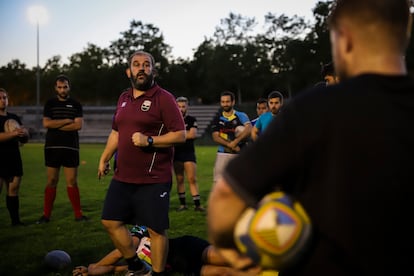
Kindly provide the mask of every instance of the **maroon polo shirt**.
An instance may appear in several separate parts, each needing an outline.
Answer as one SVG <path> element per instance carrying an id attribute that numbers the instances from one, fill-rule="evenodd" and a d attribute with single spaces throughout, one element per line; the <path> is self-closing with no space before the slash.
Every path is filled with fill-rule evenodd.
<path id="1" fill-rule="evenodd" d="M 178 108 L 173 95 L 159 86 L 156 85 L 134 100 L 131 88 L 124 92 L 119 96 L 112 127 L 119 135 L 117 154 L 117 168 L 115 172 L 114 179 L 124 182 L 138 184 L 163 183 L 167 183 L 172 181 L 172 177 L 173 147 L 162 148 L 144 147 L 138 147 L 133 145 L 132 136 L 134 132 L 140 132 L 148 136 L 157 136 L 176 131 L 185 130 L 185 125 L 181 114 Z"/>

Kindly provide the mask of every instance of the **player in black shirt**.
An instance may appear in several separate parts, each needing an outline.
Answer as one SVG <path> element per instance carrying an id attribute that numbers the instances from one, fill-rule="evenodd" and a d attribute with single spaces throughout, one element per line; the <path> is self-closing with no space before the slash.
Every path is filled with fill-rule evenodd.
<path id="1" fill-rule="evenodd" d="M 180 206 L 176 211 L 183 211 L 188 209 L 186 202 L 186 198 L 184 182 L 184 172 L 187 177 L 194 205 L 194 211 L 204 212 L 206 210 L 201 206 L 200 197 L 196 174 L 196 158 L 194 142 L 197 136 L 197 118 L 188 114 L 188 99 L 185 97 L 178 97 L 176 100 L 178 106 L 183 116 L 186 128 L 186 141 L 180 144 L 176 144 L 174 148 L 174 170 L 176 177 L 177 187 L 177 191 L 179 198 Z"/>

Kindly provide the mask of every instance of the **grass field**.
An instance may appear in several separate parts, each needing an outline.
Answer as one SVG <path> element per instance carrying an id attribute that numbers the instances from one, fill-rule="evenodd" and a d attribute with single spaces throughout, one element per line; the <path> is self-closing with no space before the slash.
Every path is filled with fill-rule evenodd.
<path id="1" fill-rule="evenodd" d="M 24 166 L 24 174 L 20 191 L 20 209 L 21 219 L 27 225 L 22 227 L 11 227 L 9 215 L 5 205 L 6 192 L 4 186 L 0 198 L 0 275 L 71 275 L 71 269 L 64 271 L 53 271 L 44 265 L 43 259 L 47 252 L 56 249 L 64 250 L 71 255 L 73 266 L 84 265 L 94 262 L 113 249 L 112 243 L 102 226 L 100 220 L 101 211 L 104 197 L 111 178 L 111 173 L 102 180 L 97 180 L 97 166 L 100 155 L 104 148 L 104 144 L 81 144 L 80 157 L 83 162 L 80 166 L 78 179 L 81 196 L 81 202 L 84 214 L 91 219 L 86 222 L 75 222 L 73 212 L 67 195 L 65 181 L 62 173 L 58 186 L 57 194 L 50 223 L 36 226 L 35 222 L 42 215 L 43 205 L 43 194 L 46 178 L 46 170 L 43 157 L 43 144 L 28 143 L 21 148 Z M 174 211 L 179 206 L 175 183 L 171 195 L 170 225 L 169 236 L 174 237 L 189 233 L 206 239 L 206 219 L 204 213 L 194 212 L 191 208 L 185 212 L 178 212 Z M 197 173 L 202 203 L 205 206 L 212 183 L 212 176 L 216 147 L 212 146 L 196 146 L 198 169 Z M 192 203 L 191 196 L 187 187 L 187 202 L 190 207 Z"/>

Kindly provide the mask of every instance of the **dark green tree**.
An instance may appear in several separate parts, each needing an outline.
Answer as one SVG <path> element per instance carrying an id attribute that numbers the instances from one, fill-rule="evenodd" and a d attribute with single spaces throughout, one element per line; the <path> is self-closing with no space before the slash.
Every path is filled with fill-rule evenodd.
<path id="1" fill-rule="evenodd" d="M 163 70 L 168 67 L 168 59 L 171 53 L 171 47 L 164 42 L 164 38 L 160 30 L 152 24 L 145 24 L 140 21 L 132 20 L 130 24 L 130 29 L 124 32 L 121 32 L 121 38 L 114 41 L 109 46 L 107 59 L 108 59 L 110 65 L 121 64 L 126 65 L 128 57 L 136 50 L 143 50 L 152 54 L 155 58 L 160 75 Z"/>
<path id="2" fill-rule="evenodd" d="M 18 105 L 28 105 L 35 104 L 36 94 L 35 96 L 36 86 L 36 77 L 31 70 L 27 69 L 25 64 L 21 63 L 18 59 L 14 59 L 5 66 L 0 68 L 0 86 L 6 89 L 9 95 L 9 106 Z"/>
<path id="3" fill-rule="evenodd" d="M 72 94 L 82 102 L 85 104 L 89 104 L 100 105 L 102 100 L 108 97 L 105 75 L 109 68 L 108 64 L 104 62 L 105 51 L 99 47 L 93 44 L 88 44 L 86 48 L 81 53 L 76 53 L 69 57 L 70 64 L 70 68 L 67 73 L 70 76 L 72 84 Z"/>
<path id="4" fill-rule="evenodd" d="M 283 93 L 287 97 L 292 95 L 307 85 L 308 81 L 309 71 L 302 72 L 308 67 L 311 53 L 308 44 L 304 39 L 311 28 L 304 18 L 297 16 L 289 17 L 283 14 L 279 15 L 269 13 L 265 15 L 265 33 L 256 35 L 256 45 L 260 45 L 260 47 L 267 50 L 267 55 L 270 62 L 270 71 L 273 77 L 269 79 L 270 85 L 268 92 L 272 90 L 277 90 Z"/>
<path id="5" fill-rule="evenodd" d="M 191 75 L 192 79 L 197 81 L 192 83 L 193 90 L 198 91 L 198 95 L 202 98 L 204 102 L 213 103 L 217 103 L 219 99 L 219 94 L 224 90 L 229 90 L 233 92 L 237 95 L 238 102 L 255 100 L 262 92 L 263 87 L 266 74 L 270 77 L 269 64 L 266 50 L 256 46 L 254 42 L 254 29 L 256 22 L 254 18 L 250 18 L 230 13 L 229 17 L 221 20 L 221 25 L 217 26 L 213 38 L 207 39 L 197 48 L 190 66 Z"/>

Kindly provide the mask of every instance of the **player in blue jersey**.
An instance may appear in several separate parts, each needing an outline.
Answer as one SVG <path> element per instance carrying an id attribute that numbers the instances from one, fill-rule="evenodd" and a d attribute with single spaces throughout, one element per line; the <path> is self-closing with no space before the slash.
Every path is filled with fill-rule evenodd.
<path id="1" fill-rule="evenodd" d="M 247 142 L 250 137 L 251 128 L 252 128 L 250 120 L 247 114 L 243 112 L 234 109 L 235 101 L 235 94 L 229 91 L 223 91 L 220 98 L 221 112 L 214 118 L 212 125 L 212 140 L 218 144 L 218 149 L 214 167 L 214 181 L 216 181 L 227 163 L 240 152 L 243 147 L 246 146 Z"/>
<path id="2" fill-rule="evenodd" d="M 256 109 L 257 117 L 251 120 L 252 128 L 255 125 L 259 117 L 264 113 L 268 111 L 267 99 L 265 98 L 259 98 L 256 102 Z"/>
<path id="3" fill-rule="evenodd" d="M 269 94 L 267 103 L 268 105 L 269 111 L 264 113 L 261 115 L 259 117 L 255 124 L 252 128 L 251 135 L 251 139 L 254 141 L 258 138 L 259 134 L 264 131 L 271 121 L 279 112 L 283 105 L 283 95 L 278 91 L 273 91 Z"/>

